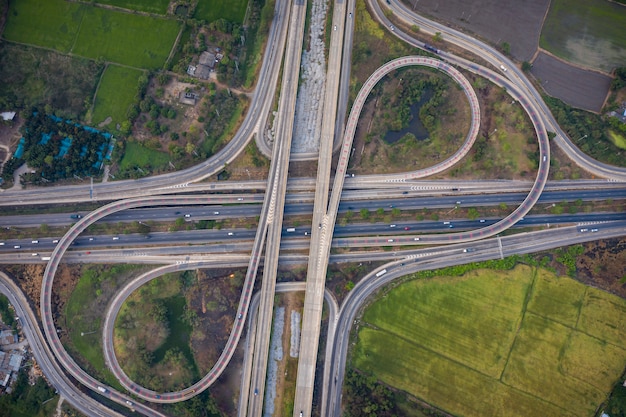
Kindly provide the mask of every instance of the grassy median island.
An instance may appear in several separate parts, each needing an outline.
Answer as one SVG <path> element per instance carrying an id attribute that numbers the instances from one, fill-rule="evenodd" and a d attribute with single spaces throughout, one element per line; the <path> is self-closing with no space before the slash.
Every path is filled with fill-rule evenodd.
<path id="1" fill-rule="evenodd" d="M 566 277 L 559 277 L 549 271 L 520 264 L 508 271 L 476 270 L 459 277 L 440 277 L 408 281 L 385 293 L 364 311 L 358 334 L 358 342 L 352 353 L 352 367 L 448 413 L 467 416 L 524 416 L 539 415 L 562 416 L 592 416 L 609 393 L 626 366 L 626 301 L 616 296 L 584 285 Z"/>

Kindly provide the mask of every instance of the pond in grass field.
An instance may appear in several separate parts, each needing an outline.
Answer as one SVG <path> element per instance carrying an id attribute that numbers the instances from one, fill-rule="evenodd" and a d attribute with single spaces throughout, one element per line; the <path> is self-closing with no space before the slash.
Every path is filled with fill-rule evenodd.
<path id="1" fill-rule="evenodd" d="M 420 120 L 419 113 L 421 107 L 431 99 L 434 93 L 432 89 L 428 88 L 423 91 L 421 99 L 417 102 L 410 106 L 410 110 L 412 118 L 407 127 L 399 131 L 389 131 L 385 134 L 384 141 L 389 144 L 392 144 L 398 141 L 408 133 L 412 133 L 416 138 L 418 140 L 424 140 L 429 137 L 429 133 Z"/>

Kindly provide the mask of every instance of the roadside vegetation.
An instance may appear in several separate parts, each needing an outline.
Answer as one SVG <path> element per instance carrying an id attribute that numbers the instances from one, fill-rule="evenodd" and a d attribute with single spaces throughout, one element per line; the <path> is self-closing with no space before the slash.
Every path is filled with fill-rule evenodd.
<path id="1" fill-rule="evenodd" d="M 109 5 L 117 7 L 151 13 L 164 14 L 167 12 L 168 7 L 170 3 L 170 0 L 96 0 L 95 2 L 100 4 Z"/>
<path id="2" fill-rule="evenodd" d="M 352 364 L 359 372 L 418 398 L 448 413 L 468 415 L 532 415 L 593 414 L 621 375 L 626 364 L 626 352 L 623 348 L 626 301 L 615 296 L 548 271 L 528 256 L 523 258 L 530 266 L 517 264 L 519 257 L 414 274 L 403 283 L 383 291 L 372 305 L 365 310 L 358 327 L 358 343 L 352 353 Z M 347 399 L 347 407 L 364 400 L 358 396 Z M 356 385 L 348 379 L 348 392 Z M 384 387 L 377 390 L 384 394 Z"/>
<path id="3" fill-rule="evenodd" d="M 0 398 L 0 417 L 45 417 L 53 415 L 57 404 L 58 397 L 55 393 L 54 389 L 48 385 L 42 377 L 38 377 L 33 385 L 30 384 L 27 370 L 21 369 L 18 374 L 17 380 L 12 387 L 12 392 L 3 394 Z"/>
<path id="4" fill-rule="evenodd" d="M 14 310 L 8 306 L 10 305 L 8 298 L 4 294 L 0 294 L 0 318 L 3 323 L 11 327 L 16 331 L 17 325 L 17 321 L 16 323 L 15 317 Z"/>

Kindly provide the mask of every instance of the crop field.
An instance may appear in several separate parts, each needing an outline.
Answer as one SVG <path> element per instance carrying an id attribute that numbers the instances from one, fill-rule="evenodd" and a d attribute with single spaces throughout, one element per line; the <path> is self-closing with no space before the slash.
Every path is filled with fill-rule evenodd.
<path id="1" fill-rule="evenodd" d="M 151 13 L 164 14 L 166 13 L 170 0 L 97 0 L 96 3 L 104 4 L 127 9 L 134 10 Z"/>
<path id="2" fill-rule="evenodd" d="M 233 0 L 229 1 L 215 0 L 199 0 L 194 15 L 196 19 L 206 20 L 208 22 L 212 22 L 222 18 L 232 22 L 242 24 L 245 15 L 248 2 L 253 0 Z"/>
<path id="3" fill-rule="evenodd" d="M 585 67 L 598 69 L 609 73 L 614 67 L 622 66 L 626 60 L 626 8 L 622 5 L 603 0 L 556 0 L 552 2 L 541 33 L 540 42 L 541 47 L 562 58 Z"/>
<path id="4" fill-rule="evenodd" d="M 69 52 L 77 35 L 85 7 L 79 3 L 60 0 L 22 0 L 18 1 L 11 1 L 3 37 L 8 40 L 55 49 L 61 52 Z"/>
<path id="5" fill-rule="evenodd" d="M 592 416 L 600 403 L 604 400 L 626 365 L 626 301 L 615 296 L 586 286 L 566 277 L 558 277 L 549 272 L 520 265 L 510 271 L 479 270 L 462 276 L 416 280 L 405 283 L 383 295 L 365 311 L 352 357 L 353 366 L 365 372 L 371 372 L 385 383 L 408 393 L 451 414 L 469 416 L 524 416 L 539 415 L 562 416 Z"/>
<path id="6" fill-rule="evenodd" d="M 108 65 L 102 77 L 95 100 L 92 121 L 95 124 L 101 123 L 109 117 L 112 117 L 112 123 L 107 126 L 110 128 L 115 128 L 116 124 L 121 123 L 127 119 L 126 113 L 128 109 L 133 103 L 137 88 L 138 80 L 142 73 L 140 70 L 114 65 Z"/>
<path id="7" fill-rule="evenodd" d="M 140 68 L 154 69 L 162 67 L 168 56 L 179 30 L 179 23 L 173 20 L 157 19 L 147 16 L 124 13 L 93 7 L 86 10 L 73 53 L 95 59 L 102 56 L 107 60 Z"/>

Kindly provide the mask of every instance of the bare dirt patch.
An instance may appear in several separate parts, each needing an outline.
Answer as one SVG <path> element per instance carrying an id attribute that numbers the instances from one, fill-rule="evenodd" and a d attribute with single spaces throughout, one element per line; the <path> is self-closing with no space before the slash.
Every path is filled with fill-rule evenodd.
<path id="1" fill-rule="evenodd" d="M 550 0 L 532 0 L 521 2 L 513 0 L 502 0 L 498 1 L 486 0 L 478 0 L 470 2 L 459 0 L 402 0 L 406 5 L 419 13 L 451 25 L 466 32 L 472 32 L 485 39 L 496 46 L 506 42 L 510 44 L 511 55 L 521 61 L 530 61 L 538 47 L 542 25 L 550 3 Z"/>
<path id="2" fill-rule="evenodd" d="M 626 299 L 626 274 L 624 268 L 626 264 L 626 238 L 615 238 L 617 239 L 602 240 L 595 242 L 590 242 L 583 245 L 585 250 L 583 254 L 579 256 L 576 263 L 577 271 L 577 279 L 588 285 L 603 289 Z"/>
<path id="3" fill-rule="evenodd" d="M 533 63 L 531 72 L 539 81 L 543 89 L 549 94 L 562 100 L 572 106 L 598 113 L 602 109 L 609 90 L 612 79 L 608 76 L 600 73 L 575 67 L 546 53 L 541 51 Z"/>

